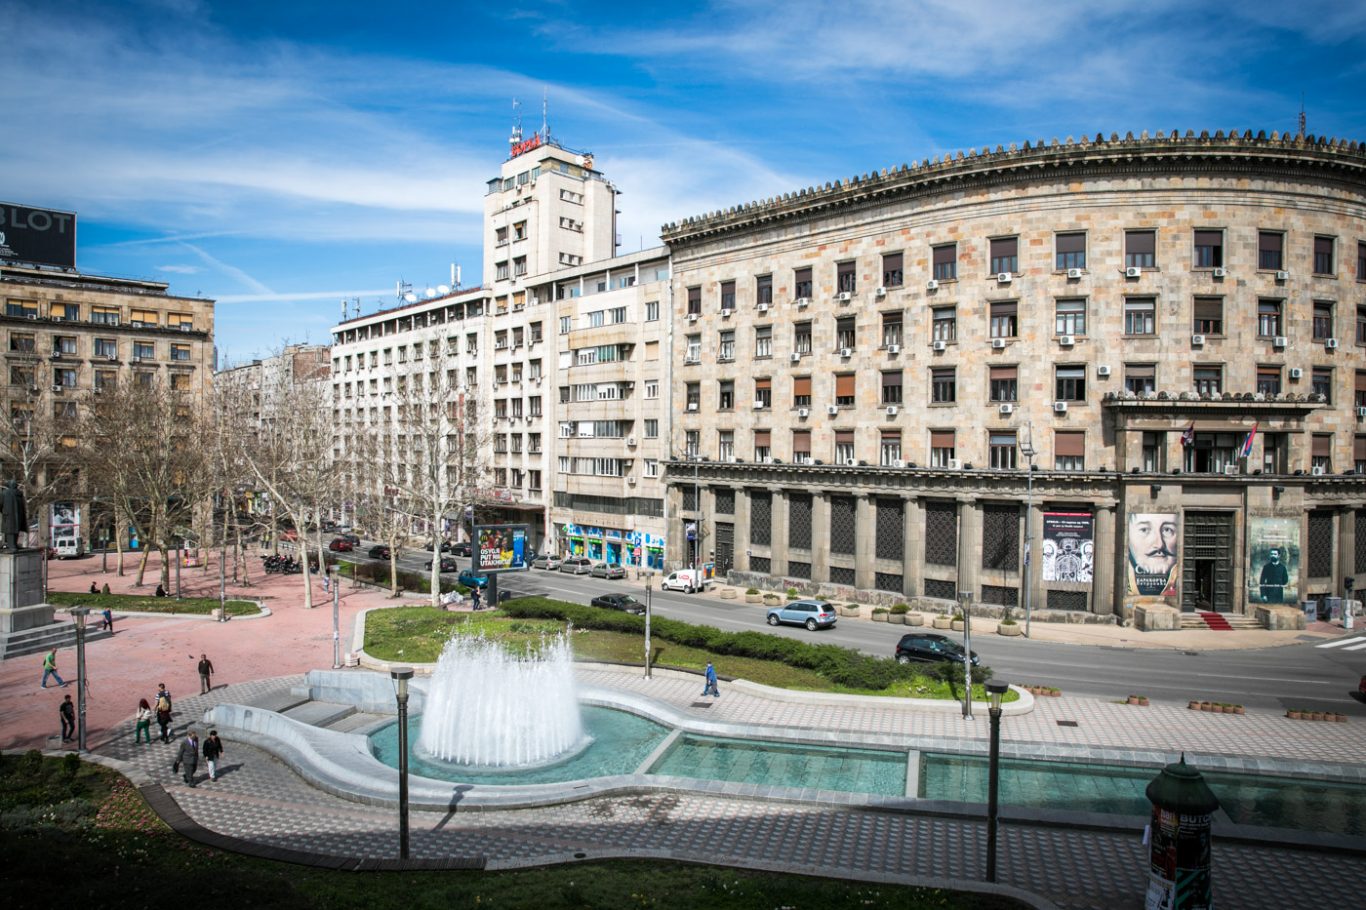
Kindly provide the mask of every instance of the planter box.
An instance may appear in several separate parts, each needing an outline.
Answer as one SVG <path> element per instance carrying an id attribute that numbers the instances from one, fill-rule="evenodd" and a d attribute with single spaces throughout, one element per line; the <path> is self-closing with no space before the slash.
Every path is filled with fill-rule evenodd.
<path id="1" fill-rule="evenodd" d="M 871 614 L 872 620 L 876 622 L 889 622 L 889 614 L 884 612 L 875 612 Z"/>
<path id="2" fill-rule="evenodd" d="M 905 614 L 905 624 L 909 626 L 923 626 L 924 624 L 925 618 L 923 614 L 914 612 Z"/>
<path id="3" fill-rule="evenodd" d="M 760 594 L 745 594 L 745 603 L 756 604 L 761 603 L 764 597 Z"/>
<path id="4" fill-rule="evenodd" d="M 935 629 L 949 629 L 952 623 L 951 618 L 947 616 L 937 616 L 932 619 L 932 627 Z"/>
<path id="5" fill-rule="evenodd" d="M 781 598 L 774 596 L 764 596 L 763 600 L 764 606 L 773 607 L 779 606 L 782 602 Z"/>
<path id="6" fill-rule="evenodd" d="M 888 613 L 890 623 L 897 624 L 901 624 L 903 625 L 907 624 L 907 614 Z"/>
<path id="7" fill-rule="evenodd" d="M 721 590 L 720 595 L 721 599 L 735 599 L 738 593 L 732 588 L 725 588 Z"/>
<path id="8" fill-rule="evenodd" d="M 952 631 L 959 632 L 963 632 L 965 627 L 965 620 L 951 620 L 951 625 Z"/>
<path id="9" fill-rule="evenodd" d="M 1014 624 L 1001 624 L 997 626 L 997 633 L 1001 635 L 1010 637 L 1022 635 L 1022 627 L 1018 623 Z"/>
<path id="10" fill-rule="evenodd" d="M 839 610 L 840 615 L 855 617 L 859 615 L 859 608 L 856 606 L 841 606 Z"/>

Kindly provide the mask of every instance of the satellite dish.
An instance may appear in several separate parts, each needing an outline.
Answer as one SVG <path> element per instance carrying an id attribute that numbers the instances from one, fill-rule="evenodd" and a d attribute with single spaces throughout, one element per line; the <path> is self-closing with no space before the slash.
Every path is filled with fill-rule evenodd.
<path id="1" fill-rule="evenodd" d="M 440 295 L 446 295 L 450 293 L 450 286 L 444 285 L 439 285 L 437 289 Z"/>
<path id="2" fill-rule="evenodd" d="M 416 301 L 417 299 L 416 295 L 410 291 L 404 294 L 403 299 L 407 302 L 411 303 Z"/>
<path id="3" fill-rule="evenodd" d="M 426 288 L 424 293 L 426 298 L 430 299 L 437 296 L 437 291 L 433 288 L 429 287 Z"/>

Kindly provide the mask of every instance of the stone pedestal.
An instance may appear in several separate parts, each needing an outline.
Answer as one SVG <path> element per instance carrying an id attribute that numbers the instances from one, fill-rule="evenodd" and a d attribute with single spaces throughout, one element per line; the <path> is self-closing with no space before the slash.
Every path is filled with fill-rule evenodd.
<path id="1" fill-rule="evenodd" d="M 54 623 L 54 607 L 43 602 L 41 580 L 41 551 L 37 550 L 0 551 L 0 634 L 8 638 L 12 634 Z"/>

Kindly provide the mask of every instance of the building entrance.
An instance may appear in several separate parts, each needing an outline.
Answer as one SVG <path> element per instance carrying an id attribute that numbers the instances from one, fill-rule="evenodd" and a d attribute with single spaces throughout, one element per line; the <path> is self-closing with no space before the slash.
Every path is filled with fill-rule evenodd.
<path id="1" fill-rule="evenodd" d="M 1181 607 L 1183 611 L 1230 612 L 1234 609 L 1233 574 L 1234 514 L 1221 512 L 1186 512 L 1184 516 L 1183 573 Z"/>
<path id="2" fill-rule="evenodd" d="M 720 578 L 725 578 L 733 566 L 734 528 L 733 523 L 724 523 L 718 522 L 716 526 L 715 543 L 715 555 L 716 575 Z"/>

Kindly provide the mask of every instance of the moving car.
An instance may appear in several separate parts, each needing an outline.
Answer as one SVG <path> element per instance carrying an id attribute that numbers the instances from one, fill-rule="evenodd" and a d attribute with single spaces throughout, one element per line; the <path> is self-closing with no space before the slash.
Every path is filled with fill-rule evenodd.
<path id="1" fill-rule="evenodd" d="M 328 545 L 329 550 L 336 552 L 352 552 L 354 549 L 354 544 L 350 541 L 342 537 L 336 537 Z"/>
<path id="2" fill-rule="evenodd" d="M 549 554 L 542 554 L 531 561 L 530 566 L 536 568 L 547 570 L 559 570 L 561 563 L 559 557 Z"/>
<path id="3" fill-rule="evenodd" d="M 684 569 L 671 573 L 661 581 L 661 590 L 679 590 L 690 594 L 704 589 L 706 582 L 700 570 Z"/>
<path id="4" fill-rule="evenodd" d="M 624 579 L 626 576 L 626 570 L 619 564 L 611 564 L 603 562 L 593 565 L 590 572 L 591 576 L 608 579 Z"/>
<path id="5" fill-rule="evenodd" d="M 959 663 L 963 662 L 964 648 L 956 641 L 941 634 L 920 632 L 906 634 L 898 642 L 895 652 L 895 657 L 898 662 L 904 664 L 915 662 L 952 662 Z M 976 667 L 979 663 L 979 657 L 974 651 L 971 656 L 971 663 Z"/>
<path id="6" fill-rule="evenodd" d="M 825 602 L 817 600 L 797 600 L 781 606 L 770 609 L 767 614 L 767 623 L 772 626 L 783 624 L 803 625 L 812 632 L 818 628 L 833 627 L 836 623 L 837 617 L 833 606 Z"/>
<path id="7" fill-rule="evenodd" d="M 378 544 L 369 549 L 367 556 L 372 559 L 379 559 L 388 560 L 391 556 L 391 550 L 388 545 Z"/>
<path id="8" fill-rule="evenodd" d="M 565 558 L 560 564 L 558 571 L 573 574 L 587 574 L 591 571 L 593 564 L 592 560 L 581 556 Z"/>
<path id="9" fill-rule="evenodd" d="M 459 542 L 450 545 L 449 551 L 456 557 L 471 557 L 471 547 L 469 542 Z"/>
<path id="10" fill-rule="evenodd" d="M 590 602 L 592 606 L 622 611 L 635 615 L 643 615 L 646 611 L 645 605 L 641 603 L 631 596 L 626 594 L 613 593 L 603 595 L 593 598 Z"/>
<path id="11" fill-rule="evenodd" d="M 466 568 L 460 571 L 458 578 L 458 583 L 468 588 L 487 588 L 489 581 L 488 575 L 476 574 L 471 568 Z"/>
<path id="12" fill-rule="evenodd" d="M 356 533 L 349 532 L 338 533 L 337 538 L 343 540 L 347 541 L 352 545 L 353 549 L 361 545 L 361 538 Z"/>
<path id="13" fill-rule="evenodd" d="M 440 557 L 440 572 L 456 572 L 459 568 L 459 564 L 455 559 L 448 557 Z M 435 560 L 429 560 L 425 563 L 424 568 L 431 570 L 432 564 Z"/>

